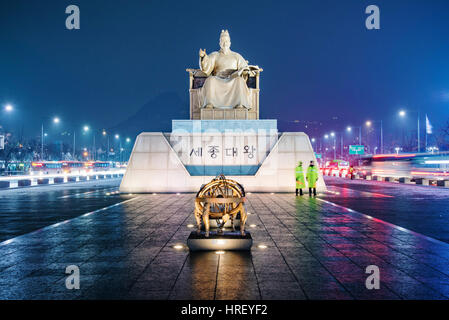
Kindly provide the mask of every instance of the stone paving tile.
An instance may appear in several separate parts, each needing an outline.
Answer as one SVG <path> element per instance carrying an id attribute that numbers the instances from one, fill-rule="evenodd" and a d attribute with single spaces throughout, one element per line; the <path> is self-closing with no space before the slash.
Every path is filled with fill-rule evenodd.
<path id="1" fill-rule="evenodd" d="M 158 195 L 140 195 L 125 203 L 28 234 L 0 244 L 0 299 L 268 299 L 447 299 L 449 295 L 449 245 L 432 240 L 343 208 L 318 198 L 298 198 L 290 194 L 248 194 L 247 210 L 251 213 L 248 218 L 248 229 L 253 236 L 254 244 L 251 252 L 227 252 L 223 255 L 207 252 L 189 253 L 184 244 L 191 230 L 187 225 L 194 224 L 193 209 L 194 194 L 162 194 Z M 71 264 L 79 265 L 81 274 L 81 290 L 66 290 L 65 285 L 65 267 Z M 365 286 L 365 267 L 373 264 L 379 266 L 381 273 L 381 290 L 367 290 Z M 173 248 L 177 243 L 185 246 L 179 250 Z M 258 248 L 263 243 L 267 248 Z"/>

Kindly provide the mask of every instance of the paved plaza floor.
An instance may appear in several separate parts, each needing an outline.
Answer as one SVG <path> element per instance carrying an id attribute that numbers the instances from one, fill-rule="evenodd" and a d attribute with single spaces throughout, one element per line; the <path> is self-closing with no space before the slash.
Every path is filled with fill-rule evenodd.
<path id="1" fill-rule="evenodd" d="M 425 236 L 359 213 L 318 197 L 296 197 L 292 194 L 254 194 L 247 195 L 248 225 L 254 241 L 252 252 L 226 252 L 220 255 L 214 252 L 190 253 L 184 245 L 194 223 L 193 210 L 195 194 L 179 194 L 138 195 L 118 204 L 52 225 L 0 243 L 0 299 L 447 299 L 449 295 L 449 245 Z M 80 290 L 68 290 L 65 285 L 67 265 L 77 265 L 80 270 Z M 380 271 L 380 289 L 368 290 L 364 283 L 369 274 L 364 272 L 368 265 L 377 265 Z M 183 249 L 174 249 L 177 244 L 183 245 Z"/>

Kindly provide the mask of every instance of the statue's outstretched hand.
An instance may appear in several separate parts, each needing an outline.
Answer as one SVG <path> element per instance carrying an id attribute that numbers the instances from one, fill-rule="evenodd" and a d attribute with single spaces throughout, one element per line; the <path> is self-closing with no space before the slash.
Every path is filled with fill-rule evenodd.
<path id="1" fill-rule="evenodd" d="M 201 58 L 205 56 L 206 56 L 206 50 L 200 49 L 199 51 L 199 55 Z"/>

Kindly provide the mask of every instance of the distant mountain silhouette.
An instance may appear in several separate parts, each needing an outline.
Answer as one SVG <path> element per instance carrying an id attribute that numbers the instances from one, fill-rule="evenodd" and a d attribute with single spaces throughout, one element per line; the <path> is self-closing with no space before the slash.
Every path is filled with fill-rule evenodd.
<path id="1" fill-rule="evenodd" d="M 171 132 L 171 123 L 172 119 L 189 119 L 189 107 L 188 102 L 182 100 L 179 95 L 173 92 L 167 92 L 157 96 L 141 107 L 133 116 L 113 127 L 108 129 L 112 132 L 120 132 L 121 134 L 133 137 L 137 136 L 140 132 Z"/>

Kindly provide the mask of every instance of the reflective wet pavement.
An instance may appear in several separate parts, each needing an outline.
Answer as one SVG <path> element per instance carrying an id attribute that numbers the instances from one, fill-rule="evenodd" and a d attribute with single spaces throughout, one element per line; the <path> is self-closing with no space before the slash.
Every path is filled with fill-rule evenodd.
<path id="1" fill-rule="evenodd" d="M 0 190 L 0 242 L 41 228 L 55 223 L 76 217 L 84 213 L 98 209 L 122 201 L 125 196 L 121 196 L 112 192 L 117 191 L 121 178 L 114 179 L 102 180 L 45 186 L 40 186 L 16 189 Z"/>
<path id="2" fill-rule="evenodd" d="M 194 223 L 193 210 L 194 194 L 160 194 L 154 195 L 140 195 L 102 210 L 47 227 L 0 244 L 0 298 L 5 299 L 225 299 L 447 299 L 449 295 L 449 245 L 337 205 L 321 198 L 296 197 L 292 194 L 249 194 L 247 208 L 250 213 L 248 223 L 254 242 L 252 252 L 229 252 L 219 255 L 214 252 L 190 253 L 185 247 L 186 240 L 192 229 L 186 225 Z M 76 264 L 80 269 L 80 290 L 68 290 L 65 286 L 65 267 Z M 369 264 L 380 267 L 380 290 L 369 290 L 364 286 L 367 275 L 364 270 Z M 174 248 L 175 244 L 185 245 L 180 251 Z"/>
<path id="3" fill-rule="evenodd" d="M 325 195 L 323 198 L 338 204 L 358 211 L 434 238 L 449 243 L 449 188 L 438 187 L 434 186 L 423 186 L 409 185 L 387 182 L 345 179 L 333 177 L 326 177 L 326 182 L 329 190 L 336 192 Z"/>

